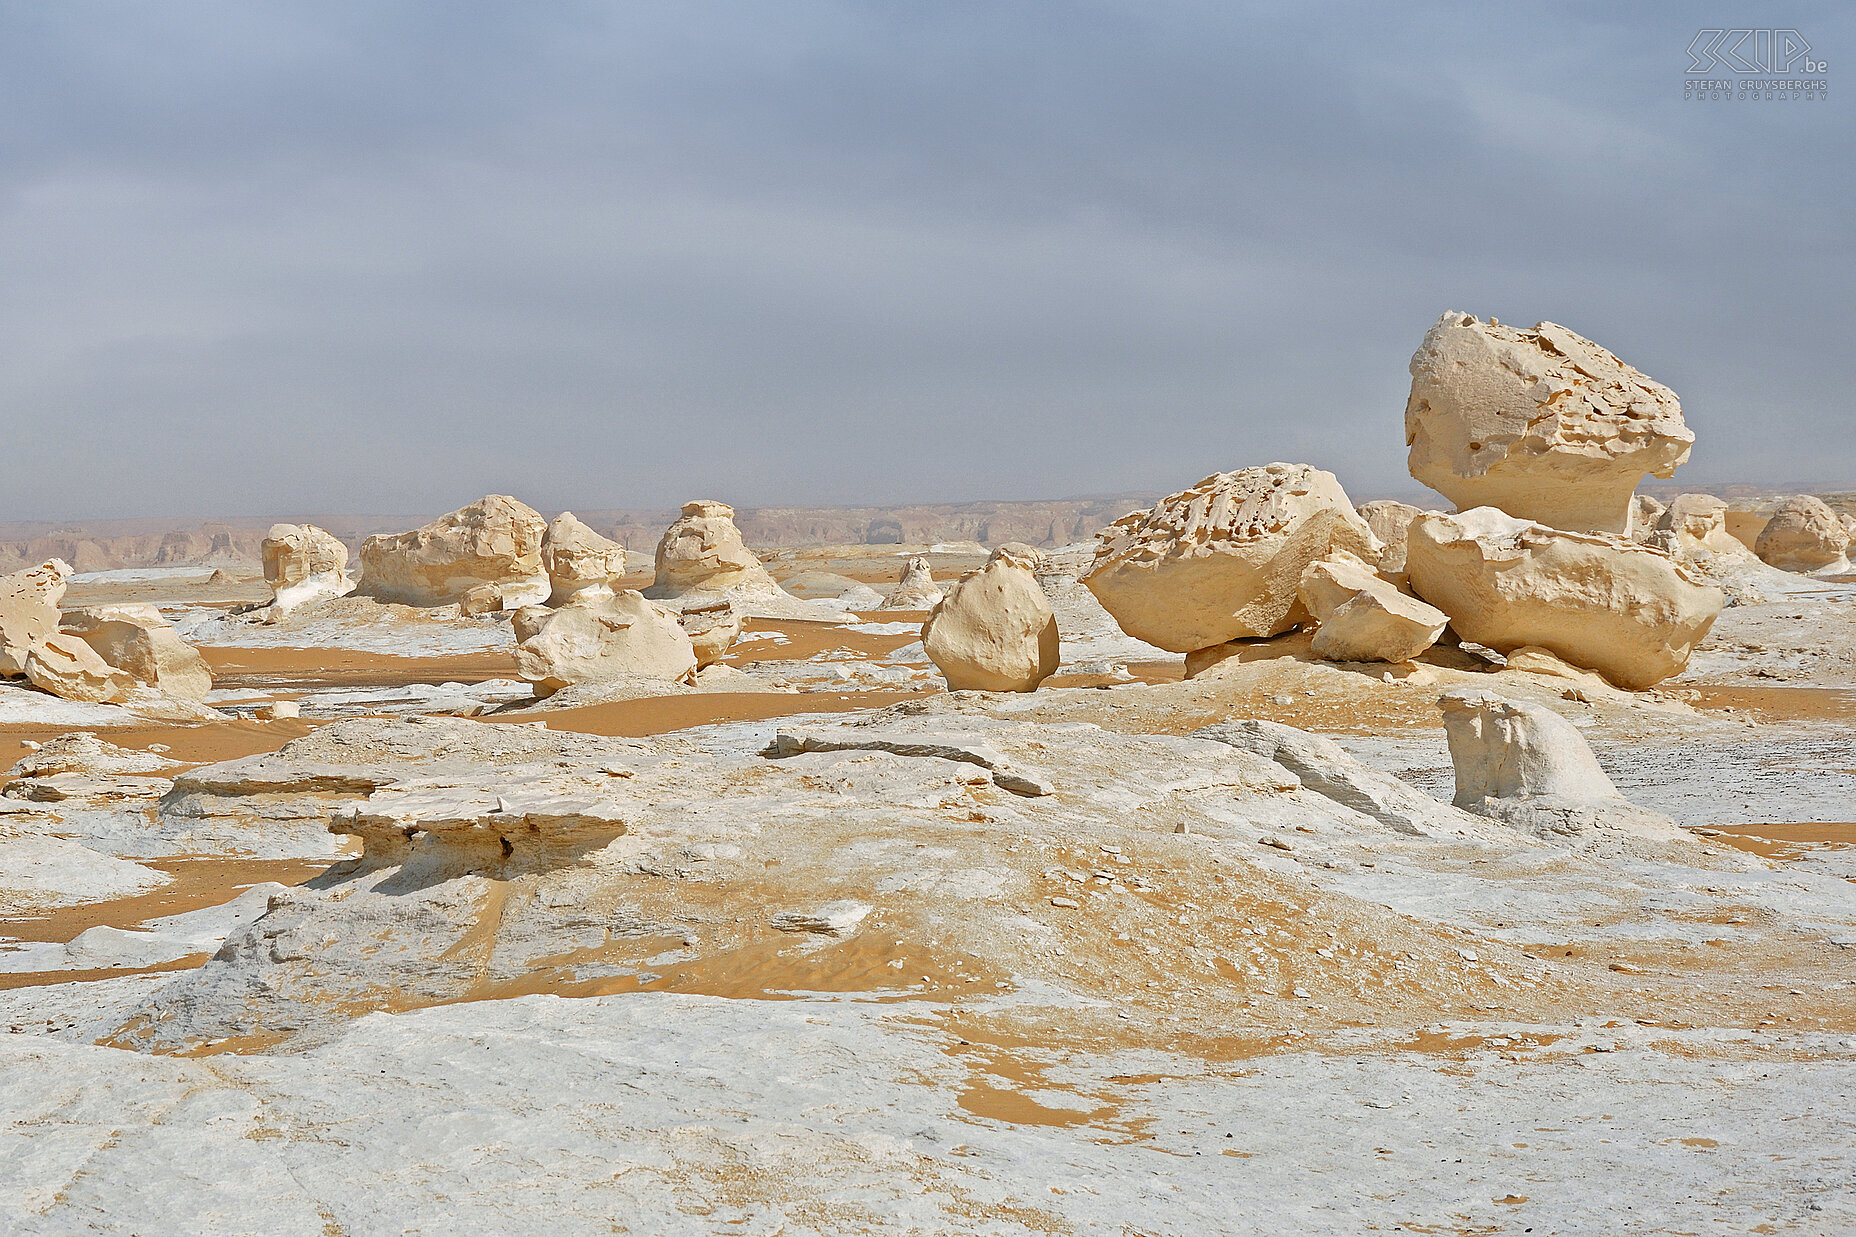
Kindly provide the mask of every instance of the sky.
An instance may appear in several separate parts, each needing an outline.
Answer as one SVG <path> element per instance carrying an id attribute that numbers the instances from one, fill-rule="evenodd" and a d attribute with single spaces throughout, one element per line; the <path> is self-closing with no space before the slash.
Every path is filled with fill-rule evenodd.
<path id="1" fill-rule="evenodd" d="M 749 507 L 1029 499 L 1177 490 L 1212 472 L 1287 459 L 1334 470 L 1356 498 L 1409 493 L 1402 420 L 1411 351 L 1443 310 L 1570 326 L 1676 390 L 1699 443 L 1677 479 L 1856 488 L 1849 359 L 1856 350 L 1854 8 L 1827 4 L 1314 5 L 1206 3 L 626 2 L 64 0 L 0 8 L 0 520 L 443 511 L 496 491 L 547 509 L 664 508 L 701 495 Z M 1819 100 L 1684 100 L 1688 49 L 1703 26 L 1796 29 L 1836 88 Z"/>

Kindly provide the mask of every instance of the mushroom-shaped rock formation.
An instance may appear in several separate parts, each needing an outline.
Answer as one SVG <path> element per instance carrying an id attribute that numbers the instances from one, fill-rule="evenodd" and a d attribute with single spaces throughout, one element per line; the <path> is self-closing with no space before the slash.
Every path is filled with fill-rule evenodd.
<path id="1" fill-rule="evenodd" d="M 1432 327 L 1412 359 L 1406 430 L 1411 476 L 1454 501 L 1462 510 L 1489 505 L 1513 516 L 1572 531 L 1630 534 L 1635 488 L 1645 475 L 1668 478 L 1687 457 L 1695 436 L 1684 424 L 1676 394 L 1577 333 L 1547 321 L 1525 331 L 1451 310 Z"/>
<path id="2" fill-rule="evenodd" d="M 563 512 L 548 525 L 541 544 L 542 565 L 552 585 L 548 604 L 556 607 L 573 603 L 577 600 L 612 595 L 613 583 L 626 574 L 625 547 L 598 534 L 569 512 Z"/>
<path id="3" fill-rule="evenodd" d="M 717 501 L 699 500 L 685 504 L 678 519 L 668 527 L 656 550 L 656 578 L 649 595 L 658 599 L 674 598 L 694 593 L 714 593 L 782 595 L 782 590 L 744 542 L 733 518 L 733 508 Z"/>

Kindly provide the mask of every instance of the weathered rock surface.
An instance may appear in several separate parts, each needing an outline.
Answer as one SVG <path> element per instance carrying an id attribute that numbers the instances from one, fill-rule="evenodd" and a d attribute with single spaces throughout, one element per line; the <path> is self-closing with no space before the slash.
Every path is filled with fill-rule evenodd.
<path id="1" fill-rule="evenodd" d="M 934 582 L 928 558 L 915 555 L 907 561 L 896 587 L 892 589 L 884 600 L 882 608 L 896 610 L 929 610 L 943 598 L 945 592 Z"/>
<path id="2" fill-rule="evenodd" d="M 347 546 L 332 534 L 314 525 L 280 524 L 272 525 L 261 545 L 264 579 L 273 591 L 273 611 L 278 618 L 304 603 L 322 598 L 343 596 L 355 589 L 357 583 L 347 577 L 346 570 L 349 557 Z"/>
<path id="3" fill-rule="evenodd" d="M 1808 574 L 1845 574 L 1851 569 L 1845 551 L 1849 544 L 1849 537 L 1837 513 L 1821 500 L 1811 495 L 1798 495 L 1787 499 L 1777 506 L 1758 535 L 1755 550 L 1759 558 L 1769 565 L 1784 570 Z"/>
<path id="4" fill-rule="evenodd" d="M 783 594 L 776 582 L 746 546 L 733 519 L 733 507 L 711 500 L 696 500 L 685 505 L 680 516 L 664 533 L 656 552 L 656 578 L 650 594 L 653 598 L 676 598 L 690 593 Z"/>
<path id="5" fill-rule="evenodd" d="M 1726 519 L 1728 506 L 1725 500 L 1703 493 L 1688 493 L 1676 496 L 1656 521 L 1656 530 L 1674 534 L 1674 552 L 1689 555 L 1705 552 L 1740 560 L 1751 555 L 1746 546 L 1728 531 Z"/>
<path id="6" fill-rule="evenodd" d="M 1355 510 L 1384 547 L 1376 563 L 1381 572 L 1398 573 L 1405 570 L 1407 531 L 1412 520 L 1423 513 L 1423 509 L 1393 500 L 1376 500 L 1361 505 Z"/>
<path id="7" fill-rule="evenodd" d="M 1288 630 L 1307 616 L 1298 599 L 1299 582 L 1308 565 L 1340 549 L 1377 562 L 1382 548 L 1332 474 L 1304 465 L 1276 463 L 1205 478 L 1191 489 L 1168 497 L 1149 511 L 1132 513 L 1104 531 L 1094 564 L 1082 581 L 1129 635 L 1171 652 L 1188 652 L 1240 638 L 1272 636 Z"/>
<path id="8" fill-rule="evenodd" d="M 1547 321 L 1525 331 L 1451 310 L 1431 328 L 1411 362 L 1412 386 L 1405 417 L 1411 476 L 1454 501 L 1462 511 L 1486 505 L 1557 529 L 1630 534 L 1635 488 L 1646 474 L 1668 478 L 1687 457 L 1695 437 L 1684 424 L 1676 395 L 1579 334 Z"/>
<path id="9" fill-rule="evenodd" d="M 1680 832 L 1669 818 L 1630 803 L 1617 790 L 1599 764 L 1584 736 L 1567 720 L 1543 705 L 1507 699 L 1483 689 L 1457 688 L 1439 698 L 1456 779 L 1454 803 L 1465 810 L 1502 821 L 1544 837 L 1579 833 L 1603 826 L 1654 837 L 1675 838 Z"/>
<path id="10" fill-rule="evenodd" d="M 1358 761 L 1331 739 L 1274 722 L 1244 718 L 1195 730 L 1190 737 L 1215 740 L 1273 761 L 1292 773 L 1304 787 L 1405 834 L 1420 836 L 1479 836 L 1489 828 L 1478 819 L 1433 799 L 1394 776 Z"/>
<path id="11" fill-rule="evenodd" d="M 553 588 L 541 560 L 541 542 L 548 526 L 539 513 L 510 496 L 490 495 L 411 532 L 368 537 L 361 548 L 362 572 L 360 591 L 382 600 L 426 607 L 459 602 L 480 586 L 493 586 L 504 610 L 546 601 Z"/>
<path id="12" fill-rule="evenodd" d="M 905 756 L 936 758 L 975 765 L 990 772 L 992 781 L 1001 788 L 1023 796 L 1038 797 L 1054 793 L 1054 785 L 1042 775 L 1020 768 L 1014 768 L 1002 753 L 981 741 L 950 736 L 885 734 L 840 727 L 829 730 L 808 731 L 780 730 L 768 754 L 778 759 L 804 753 L 860 750 L 883 751 Z"/>
<path id="13" fill-rule="evenodd" d="M 985 567 L 962 577 L 933 608 L 922 629 L 923 647 L 952 690 L 1031 691 L 1056 670 L 1060 662 L 1059 635 L 1055 617 L 1036 578 L 1037 552 L 1017 542 L 996 548 Z"/>
<path id="14" fill-rule="evenodd" d="M 19 677 L 25 675 L 28 654 L 34 645 L 57 632 L 60 620 L 58 604 L 63 598 L 72 569 L 62 560 L 50 559 L 37 566 L 0 577 L 0 677 Z"/>
<path id="15" fill-rule="evenodd" d="M 675 613 L 653 603 L 634 590 L 621 590 L 613 595 L 555 609 L 533 606 L 518 610 L 512 622 L 518 642 L 515 654 L 519 674 L 535 684 L 536 695 L 546 696 L 569 685 L 637 674 L 674 681 L 686 678 L 697 669 L 697 656 Z"/>
<path id="16" fill-rule="evenodd" d="M 1409 660 L 1434 644 L 1448 623 L 1448 616 L 1379 576 L 1367 562 L 1340 550 L 1334 556 L 1309 564 L 1298 587 L 1301 604 L 1320 625 L 1313 638 L 1310 649 L 1316 656 L 1335 661 L 1374 661 L 1397 662 Z"/>
<path id="17" fill-rule="evenodd" d="M 90 703 L 123 703 L 132 698 L 138 683 L 132 675 L 109 666 L 89 644 L 77 636 L 55 633 L 35 643 L 27 654 L 26 677 L 35 687 L 64 699 Z"/>
<path id="18" fill-rule="evenodd" d="M 569 512 L 563 512 L 548 525 L 541 544 L 542 565 L 552 583 L 548 605 L 560 607 L 582 597 L 610 596 L 614 583 L 626 574 L 625 550 L 623 546 L 596 533 Z"/>
<path id="19" fill-rule="evenodd" d="M 1722 590 L 1703 583 L 1673 556 L 1620 537 L 1562 531 L 1481 507 L 1457 515 L 1423 515 L 1411 525 L 1408 564 L 1413 592 L 1448 615 L 1451 627 L 1463 638 L 1503 653 L 1527 645 L 1540 646 L 1575 665 L 1599 671 L 1621 688 L 1642 689 L 1680 672 L 1724 605 Z"/>
<path id="20" fill-rule="evenodd" d="M 107 665 L 127 673 L 138 682 L 177 699 L 203 701 L 214 685 L 211 673 L 200 652 L 182 640 L 173 624 L 163 617 L 155 605 L 123 604 L 81 608 L 63 614 L 62 631 L 86 642 Z"/>
<path id="21" fill-rule="evenodd" d="M 679 621 L 690 640 L 699 670 L 714 664 L 725 655 L 739 637 L 744 623 L 743 612 L 732 599 L 725 598 L 686 608 L 679 614 Z"/>

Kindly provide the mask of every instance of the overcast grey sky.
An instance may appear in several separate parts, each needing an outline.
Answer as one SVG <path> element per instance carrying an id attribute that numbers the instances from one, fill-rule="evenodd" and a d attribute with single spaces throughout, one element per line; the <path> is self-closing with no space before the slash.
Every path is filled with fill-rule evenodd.
<path id="1" fill-rule="evenodd" d="M 1700 442 L 1681 478 L 1856 485 L 1852 405 L 1852 7 L 1822 4 L 1479 6 L 1244 6 L 1222 3 L 481 3 L 48 0 L 0 7 L 0 424 L 7 450 L 0 519 L 448 509 L 495 489 L 545 508 L 663 506 L 704 494 L 748 506 L 1028 498 L 1179 488 L 1209 472 L 1285 458 L 1334 469 L 1357 497 L 1409 490 L 1401 425 L 1410 352 L 1443 309 L 1571 326 L 1677 390 Z M 1701 25 L 1796 28 L 1828 64 L 1828 101 L 1684 101 L 1686 50 Z"/>

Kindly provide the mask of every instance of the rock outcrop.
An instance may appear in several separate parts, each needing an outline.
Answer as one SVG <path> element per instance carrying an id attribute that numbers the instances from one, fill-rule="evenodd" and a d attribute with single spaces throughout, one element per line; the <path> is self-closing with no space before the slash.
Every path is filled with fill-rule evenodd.
<path id="1" fill-rule="evenodd" d="M 1704 552 L 1734 559 L 1747 559 L 1752 556 L 1747 547 L 1728 531 L 1726 516 L 1728 508 L 1726 501 L 1707 494 L 1689 493 L 1676 496 L 1658 518 L 1656 529 L 1672 535 L 1670 547 L 1677 554 L 1696 555 Z"/>
<path id="2" fill-rule="evenodd" d="M 1358 506 L 1357 513 L 1384 547 L 1376 564 L 1382 572 L 1398 573 L 1405 571 L 1407 531 L 1412 520 L 1424 512 L 1421 508 L 1393 500 L 1376 500 Z"/>
<path id="3" fill-rule="evenodd" d="M 739 637 L 744 623 L 744 614 L 732 600 L 724 599 L 689 607 L 680 612 L 679 620 L 691 643 L 699 670 L 719 661 Z"/>
<path id="4" fill-rule="evenodd" d="M 583 598 L 611 596 L 615 582 L 626 574 L 625 550 L 623 546 L 598 534 L 569 512 L 563 512 L 548 525 L 541 544 L 542 565 L 550 581 L 551 589 L 548 605 L 559 607 Z"/>
<path id="5" fill-rule="evenodd" d="M 361 548 L 362 572 L 360 591 L 382 600 L 420 606 L 436 606 L 462 602 L 474 589 L 491 586 L 503 610 L 544 602 L 553 590 L 541 560 L 541 544 L 547 525 L 539 513 L 510 496 L 490 495 L 411 532 L 368 537 Z"/>
<path id="6" fill-rule="evenodd" d="M 1849 537 L 1837 513 L 1821 500 L 1811 495 L 1796 495 L 1785 500 L 1777 506 L 1758 535 L 1755 550 L 1759 558 L 1769 565 L 1784 570 L 1808 574 L 1844 574 L 1851 570 L 1846 554 Z"/>
<path id="7" fill-rule="evenodd" d="M 26 674 L 27 659 L 32 647 L 57 632 L 60 621 L 59 603 L 63 598 L 72 569 L 62 560 L 50 559 L 37 566 L 0 577 L 0 677 L 19 677 Z"/>
<path id="8" fill-rule="evenodd" d="M 745 544 L 733 518 L 733 508 L 717 501 L 699 500 L 684 505 L 680 517 L 668 527 L 656 550 L 656 578 L 649 595 L 658 599 L 675 598 L 694 593 L 712 593 L 784 595 L 775 581 Z"/>
<path id="9" fill-rule="evenodd" d="M 213 687 L 212 675 L 200 653 L 181 639 L 175 627 L 153 605 L 123 604 L 88 607 L 67 612 L 63 617 L 62 631 L 86 642 L 106 665 L 128 674 L 138 682 L 177 699 L 203 701 Z"/>
<path id="10" fill-rule="evenodd" d="M 356 582 L 348 578 L 346 572 L 349 555 L 346 545 L 332 534 L 314 525 L 275 524 L 271 527 L 260 547 L 265 581 L 273 591 L 272 615 L 277 618 L 310 601 L 343 596 L 355 589 Z"/>
<path id="11" fill-rule="evenodd" d="M 27 679 L 39 689 L 68 700 L 90 703 L 123 703 L 132 698 L 138 683 L 132 675 L 109 666 L 89 644 L 77 636 L 54 633 L 33 644 L 26 657 L 25 672 Z"/>
<path id="12" fill-rule="evenodd" d="M 1695 435 L 1685 427 L 1676 395 L 1577 333 L 1547 321 L 1525 331 L 1451 310 L 1431 328 L 1411 362 L 1412 385 L 1405 416 L 1410 474 L 1464 509 L 1487 506 L 1555 528 L 1581 532 L 1631 533 L 1633 490 L 1646 474 L 1668 478 L 1687 457 Z"/>
<path id="13" fill-rule="evenodd" d="M 1620 687 L 1640 690 L 1680 672 L 1724 605 L 1722 590 L 1703 583 L 1672 555 L 1619 537 L 1561 531 L 1483 507 L 1454 515 L 1427 514 L 1412 522 L 1408 565 L 1413 592 L 1448 615 L 1451 627 L 1464 639 L 1504 653 L 1527 645 L 1539 646 L 1577 666 L 1595 670 Z"/>
<path id="14" fill-rule="evenodd" d="M 1297 596 L 1301 577 L 1309 564 L 1340 550 L 1377 562 L 1382 548 L 1333 475 L 1306 465 L 1275 463 L 1205 478 L 1189 490 L 1165 498 L 1151 510 L 1125 516 L 1101 534 L 1096 558 L 1083 582 L 1128 635 L 1171 652 L 1189 652 L 1241 638 L 1276 636 L 1308 617 Z"/>
<path id="15" fill-rule="evenodd" d="M 1616 790 L 1583 736 L 1570 722 L 1543 705 L 1507 699 L 1481 688 L 1457 688 L 1439 698 L 1455 775 L 1454 805 L 1476 814 L 1497 819 L 1540 836 L 1576 834 L 1601 826 L 1664 839 L 1680 835 L 1669 818 L 1633 805 Z"/>
<path id="16" fill-rule="evenodd" d="M 1017 542 L 996 548 L 983 569 L 965 574 L 933 608 L 921 631 L 926 654 L 946 679 L 950 690 L 1031 691 L 1056 670 L 1060 662 L 1058 625 L 1036 577 L 1037 551 Z"/>
<path id="17" fill-rule="evenodd" d="M 1367 661 L 1403 662 L 1412 659 L 1435 643 L 1448 623 L 1448 616 L 1381 577 L 1364 561 L 1343 551 L 1308 566 L 1298 587 L 1301 604 L 1320 625 L 1310 644 L 1315 656 L 1336 661 L 1362 662 Z"/>
<path id="18" fill-rule="evenodd" d="M 535 685 L 535 695 L 545 697 L 571 684 L 609 680 L 634 675 L 670 680 L 683 680 L 698 668 L 691 641 L 672 612 L 649 601 L 635 590 L 622 590 L 610 595 L 555 609 L 529 605 L 513 615 L 518 673 Z"/>
<path id="19" fill-rule="evenodd" d="M 916 556 L 908 559 L 895 588 L 891 590 L 884 600 L 882 608 L 892 610 L 929 610 L 942 599 L 944 592 L 934 581 L 929 561 L 924 557 Z"/>

